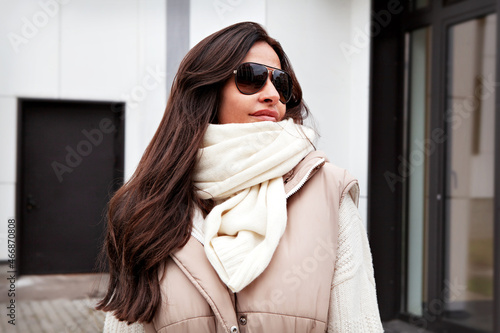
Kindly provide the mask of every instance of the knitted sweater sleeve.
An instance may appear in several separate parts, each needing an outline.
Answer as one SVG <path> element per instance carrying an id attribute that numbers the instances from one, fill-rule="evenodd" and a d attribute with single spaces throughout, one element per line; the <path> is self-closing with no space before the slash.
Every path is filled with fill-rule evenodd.
<path id="1" fill-rule="evenodd" d="M 139 323 L 135 323 L 128 326 L 126 322 L 120 321 L 110 312 L 107 312 L 105 320 L 104 325 L 103 333 L 145 333 L 143 325 Z"/>
<path id="2" fill-rule="evenodd" d="M 328 333 L 362 333 L 383 332 L 383 328 L 381 323 L 376 296 L 375 284 L 372 260 L 367 234 L 363 223 L 356 206 L 350 195 L 346 195 L 340 207 L 339 216 L 339 225 L 338 248 L 334 276 L 331 288 L 328 318 Z"/>

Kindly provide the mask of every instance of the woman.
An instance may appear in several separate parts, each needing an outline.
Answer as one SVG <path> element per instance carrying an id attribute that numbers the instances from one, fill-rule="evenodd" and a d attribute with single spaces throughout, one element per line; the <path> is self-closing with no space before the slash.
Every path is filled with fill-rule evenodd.
<path id="1" fill-rule="evenodd" d="M 382 332 L 376 299 L 371 258 L 365 230 L 357 212 L 358 182 L 344 170 L 329 163 L 323 153 L 313 150 L 314 132 L 301 124 L 309 112 L 302 99 L 302 92 L 288 59 L 278 42 L 271 38 L 257 23 L 245 22 L 233 25 L 211 35 L 195 46 L 182 61 L 171 91 L 164 116 L 134 175 L 113 197 L 109 206 L 109 219 L 106 243 L 110 273 L 109 290 L 97 308 L 108 312 L 104 330 L 112 332 L 221 332 Z"/>

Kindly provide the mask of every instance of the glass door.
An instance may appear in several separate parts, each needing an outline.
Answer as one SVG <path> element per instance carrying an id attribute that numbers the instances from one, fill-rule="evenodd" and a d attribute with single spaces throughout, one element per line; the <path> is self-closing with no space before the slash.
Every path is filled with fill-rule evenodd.
<path id="1" fill-rule="evenodd" d="M 444 299 L 445 308 L 443 320 L 482 332 L 493 332 L 494 268 L 494 198 L 495 116 L 495 78 L 497 53 L 496 40 L 497 18 L 495 13 L 486 16 L 463 22 L 452 26 L 448 29 L 447 79 L 447 107 L 445 117 L 447 130 L 444 207 L 445 211 L 445 284 L 449 286 Z"/>
<path id="2" fill-rule="evenodd" d="M 500 56 L 499 52 L 500 26 L 497 17 L 500 7 L 500 0 L 437 0 L 429 1 L 411 0 L 400 17 L 393 15 L 390 27 L 372 38 L 371 88 L 369 218 L 370 236 L 381 317 L 388 326 L 404 321 L 422 332 L 479 333 L 500 333 L 500 91 L 496 90 L 500 83 Z M 376 13 L 387 9 L 387 1 L 372 0 L 372 10 Z"/>

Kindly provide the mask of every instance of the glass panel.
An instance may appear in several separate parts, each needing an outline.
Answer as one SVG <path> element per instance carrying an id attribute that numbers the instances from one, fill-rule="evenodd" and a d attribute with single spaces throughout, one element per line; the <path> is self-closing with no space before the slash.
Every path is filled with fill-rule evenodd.
<path id="1" fill-rule="evenodd" d="M 443 0 L 443 6 L 447 6 L 450 5 L 464 1 L 465 0 Z"/>
<path id="2" fill-rule="evenodd" d="M 427 213 L 427 173 L 429 151 L 431 147 L 427 144 L 429 111 L 429 80 L 430 28 L 426 27 L 409 33 L 409 63 L 407 76 L 409 101 L 407 114 L 408 130 L 406 149 L 406 162 L 408 166 L 408 181 L 404 184 L 407 195 L 406 203 L 407 229 L 408 236 L 407 241 L 407 294 L 406 311 L 418 316 L 422 315 L 422 305 L 425 298 L 426 237 Z"/>
<path id="3" fill-rule="evenodd" d="M 496 13 L 484 17 L 472 20 L 453 26 L 449 31 L 448 88 L 448 108 L 446 116 L 448 129 L 447 158 L 447 173 L 446 214 L 447 230 L 446 279 L 445 284 L 447 288 L 445 317 L 449 320 L 465 326 L 492 332 L 493 324 L 493 256 L 494 150 L 496 35 Z"/>
<path id="4" fill-rule="evenodd" d="M 429 5 L 429 0 L 411 0 L 410 5 L 411 10 L 417 10 L 428 7 Z"/>

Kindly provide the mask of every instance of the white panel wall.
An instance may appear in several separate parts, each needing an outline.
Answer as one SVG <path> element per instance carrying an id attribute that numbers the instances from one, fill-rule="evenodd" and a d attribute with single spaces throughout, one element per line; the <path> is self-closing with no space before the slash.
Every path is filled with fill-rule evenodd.
<path id="1" fill-rule="evenodd" d="M 266 22 L 266 0 L 247 1 L 241 0 L 190 0 L 190 47 L 192 47 L 208 35 L 232 24 L 243 21 L 253 21 L 264 25 Z"/>
<path id="2" fill-rule="evenodd" d="M 23 96 L 56 98 L 58 91 L 59 38 L 59 29 L 60 23 L 59 10 L 62 5 L 57 5 L 47 11 L 42 8 L 39 1 L 33 0 L 16 1 L 0 0 L 0 50 L 0 96 Z"/>
<path id="3" fill-rule="evenodd" d="M 16 100 L 12 97 L 0 97 L 0 132 L 3 138 L 0 150 L 1 161 L 0 166 L 0 218 L 2 219 L 0 222 L 0 260 L 7 259 L 7 220 L 15 217 L 15 190 L 16 174 L 15 170 L 16 166 L 16 135 L 17 123 Z"/>
<path id="4" fill-rule="evenodd" d="M 162 0 L 149 0 L 140 2 L 139 15 L 139 28 L 141 37 L 139 41 L 139 79 L 138 83 L 145 88 L 146 94 L 144 99 L 139 98 L 134 101 L 137 106 L 131 105 L 129 115 L 135 113 L 135 117 L 145 121 L 142 127 L 141 140 L 137 162 L 154 134 L 163 115 L 167 101 L 166 64 L 166 54 L 167 50 L 166 45 L 166 31 L 167 27 L 166 16 L 166 1 Z"/>
<path id="5" fill-rule="evenodd" d="M 79 99 L 108 99 L 117 100 L 121 99 L 121 94 L 129 89 L 130 84 L 137 82 L 138 68 L 138 2 L 133 0 L 120 1 L 84 0 L 73 0 L 62 8 L 60 38 L 60 44 L 61 60 L 60 64 L 61 94 L 64 98 Z"/>
<path id="6" fill-rule="evenodd" d="M 368 191 L 368 153 L 369 131 L 369 55 L 370 53 L 368 29 L 370 20 L 370 2 L 365 0 L 353 0 L 351 3 L 351 20 L 350 39 L 348 43 L 356 47 L 356 53 L 351 56 L 344 54 L 345 64 L 350 64 L 350 106 L 349 111 L 350 115 L 349 124 L 349 161 L 347 165 L 351 173 L 357 177 L 360 183 L 361 197 L 366 199 Z"/>
<path id="7" fill-rule="evenodd" d="M 2 143 L 0 146 L 0 155 L 1 159 L 0 168 L 0 184 L 14 184 L 16 180 L 16 165 L 17 121 L 17 103 L 15 97 L 0 97 L 0 113 L 1 117 L 0 126 L 0 132 L 3 138 Z"/>
<path id="8" fill-rule="evenodd" d="M 0 247 L 0 260 L 6 260 L 5 244 L 7 229 L 7 219 L 14 217 L 15 202 L 16 158 L 17 98 L 26 97 L 118 101 L 126 102 L 125 174 L 127 178 L 132 174 L 163 113 L 166 102 L 165 68 L 166 64 L 166 2 L 162 0 L 30 0 L 18 1 L 0 0 L 0 35 L 9 37 L 0 39 L 0 129 L 7 139 L 1 142 L 0 155 L 3 161 L 0 167 L 0 223 Z"/>

